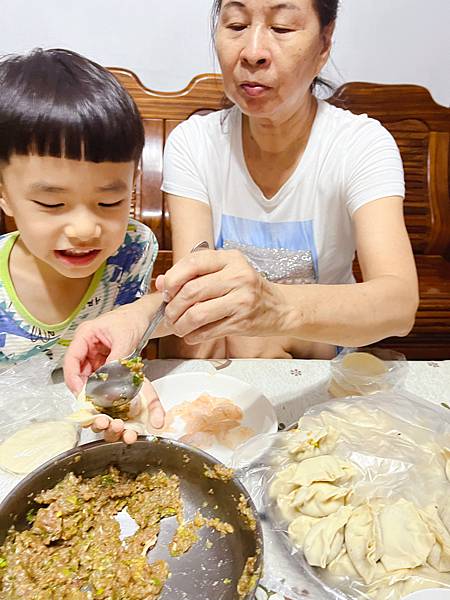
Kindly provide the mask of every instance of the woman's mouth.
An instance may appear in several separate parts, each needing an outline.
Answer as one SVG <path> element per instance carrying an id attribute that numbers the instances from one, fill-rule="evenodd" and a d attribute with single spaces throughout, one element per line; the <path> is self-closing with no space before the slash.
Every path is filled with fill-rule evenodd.
<path id="1" fill-rule="evenodd" d="M 241 89 L 243 90 L 245 94 L 251 97 L 258 97 L 266 93 L 270 88 L 266 86 L 259 83 L 247 82 L 240 85 Z"/>
<path id="2" fill-rule="evenodd" d="M 56 257 L 60 260 L 66 264 L 70 266 L 84 266 L 89 264 L 94 261 L 100 252 L 100 249 L 86 249 L 68 248 L 70 249 L 58 250 L 54 251 Z"/>

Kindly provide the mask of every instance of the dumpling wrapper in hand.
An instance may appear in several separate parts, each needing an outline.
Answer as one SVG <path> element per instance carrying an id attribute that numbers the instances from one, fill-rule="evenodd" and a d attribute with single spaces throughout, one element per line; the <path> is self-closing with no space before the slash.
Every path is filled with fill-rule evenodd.
<path id="1" fill-rule="evenodd" d="M 74 447 L 78 440 L 78 429 L 76 425 L 65 421 L 54 420 L 34 423 L 16 432 L 4 441 L 0 446 L 0 467 L 10 472 L 18 474 L 27 474 L 57 455 Z"/>
<path id="2" fill-rule="evenodd" d="M 369 504 L 365 504 L 355 509 L 350 517 L 345 529 L 345 544 L 348 555 L 355 569 L 367 584 L 371 584 L 376 575 L 377 569 L 376 563 L 381 557 L 383 550 L 380 527 L 376 510 Z"/>
<path id="3" fill-rule="evenodd" d="M 304 515 L 299 515 L 291 522 L 288 528 L 288 534 L 297 548 L 303 548 L 305 538 L 312 526 L 318 523 L 319 519 L 311 517 Z"/>
<path id="4" fill-rule="evenodd" d="M 349 519 L 354 508 L 347 506 L 341 508 L 335 513 L 321 519 L 311 527 L 304 540 L 303 551 L 306 559 L 310 565 L 324 568 L 337 557 L 343 546 L 344 540 L 344 528 Z"/>
<path id="5" fill-rule="evenodd" d="M 332 455 L 324 455 L 304 460 L 300 463 L 294 465 L 290 465 L 277 476 L 289 483 L 301 486 L 308 486 L 315 482 L 328 482 L 343 483 L 350 480 L 356 475 L 357 471 L 352 463 Z"/>
<path id="6" fill-rule="evenodd" d="M 383 554 L 380 560 L 387 571 L 394 571 L 400 569 L 411 569 L 425 564 L 435 542 L 435 538 L 428 527 L 424 522 L 414 504 L 402 499 L 394 503 L 383 507 L 379 514 L 379 519 L 383 544 Z"/>
<path id="7" fill-rule="evenodd" d="M 315 482 L 310 485 L 305 487 L 300 487 L 295 493 L 293 503 L 294 508 L 306 515 L 318 518 L 327 516 L 333 513 L 346 504 L 346 500 L 351 493 L 351 490 L 325 482 Z"/>

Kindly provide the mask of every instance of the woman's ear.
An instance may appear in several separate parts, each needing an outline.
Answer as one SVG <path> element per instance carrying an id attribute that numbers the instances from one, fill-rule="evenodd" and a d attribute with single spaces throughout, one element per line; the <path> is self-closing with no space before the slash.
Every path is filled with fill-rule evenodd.
<path id="1" fill-rule="evenodd" d="M 335 30 L 336 21 L 333 21 L 323 28 L 321 33 L 322 41 L 323 46 L 322 47 L 321 56 L 323 61 L 322 66 L 324 66 L 328 59 L 332 48 L 333 35 Z"/>

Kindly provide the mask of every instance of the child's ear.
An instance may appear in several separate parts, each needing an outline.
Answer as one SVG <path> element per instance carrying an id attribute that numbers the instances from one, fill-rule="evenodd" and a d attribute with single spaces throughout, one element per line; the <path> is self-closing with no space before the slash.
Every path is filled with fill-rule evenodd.
<path id="1" fill-rule="evenodd" d="M 133 184 L 133 186 L 135 186 L 137 182 L 139 177 L 142 175 L 142 171 L 140 167 L 138 166 L 137 165 L 134 171 Z"/>
<path id="2" fill-rule="evenodd" d="M 6 192 L 6 191 L 0 175 L 0 208 L 9 216 L 13 216 L 9 203 L 7 199 Z"/>

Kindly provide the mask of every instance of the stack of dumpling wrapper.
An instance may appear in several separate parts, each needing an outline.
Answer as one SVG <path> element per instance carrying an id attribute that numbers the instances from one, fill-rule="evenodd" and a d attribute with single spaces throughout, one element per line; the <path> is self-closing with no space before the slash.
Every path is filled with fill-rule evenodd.
<path id="1" fill-rule="evenodd" d="M 308 564 L 318 568 L 321 580 L 332 589 L 338 589 L 352 596 L 388 600 L 395 600 L 417 590 L 427 588 L 450 587 L 450 424 L 433 409 L 414 403 L 409 404 L 407 398 L 390 399 L 373 396 L 369 398 L 354 398 L 328 403 L 324 409 L 314 409 L 300 419 L 297 430 L 285 432 L 277 450 L 278 467 L 270 482 L 269 492 L 277 517 L 284 526 L 294 547 L 302 551 Z"/>

